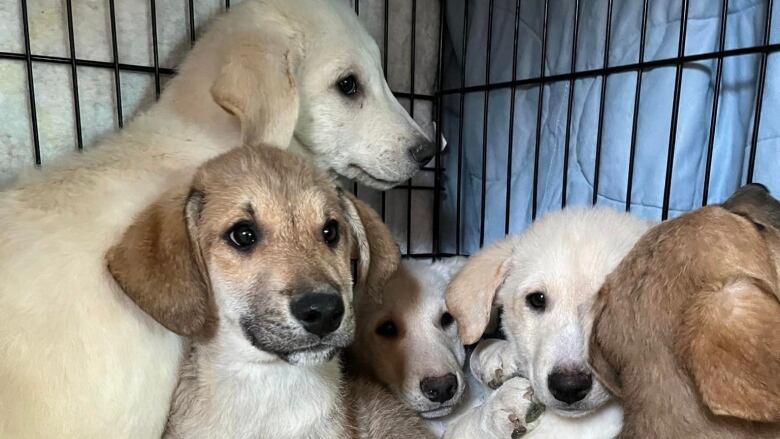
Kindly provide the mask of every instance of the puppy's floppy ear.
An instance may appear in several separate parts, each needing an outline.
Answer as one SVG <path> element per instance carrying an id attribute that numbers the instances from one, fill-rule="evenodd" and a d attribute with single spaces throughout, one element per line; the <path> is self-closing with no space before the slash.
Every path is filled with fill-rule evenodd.
<path id="1" fill-rule="evenodd" d="M 773 198 L 765 186 L 758 184 L 750 184 L 744 186 L 736 191 L 729 199 L 724 202 L 722 206 L 733 213 L 741 215 L 751 220 L 759 226 L 772 226 L 780 231 L 780 203 L 777 199 Z"/>
<path id="2" fill-rule="evenodd" d="M 508 273 L 509 260 L 511 255 L 513 246 L 510 240 L 503 240 L 486 248 L 471 256 L 466 264 L 455 276 L 448 286 L 445 295 L 447 309 L 458 323 L 461 341 L 465 344 L 475 343 L 482 335 L 490 320 L 491 308 L 496 294 L 503 283 Z"/>
<path id="3" fill-rule="evenodd" d="M 277 25 L 258 33 L 247 33 L 236 35 L 228 48 L 219 73 L 211 88 L 212 97 L 219 106 L 239 119 L 244 144 L 254 146 L 265 143 L 286 149 L 292 138 L 298 116 L 299 99 L 294 74 L 296 65 L 302 54 L 296 38 L 288 32 L 282 30 L 276 31 L 282 25 Z"/>
<path id="4" fill-rule="evenodd" d="M 381 291 L 389 279 L 396 271 L 400 262 L 400 251 L 389 230 L 375 211 L 363 202 L 352 195 L 339 189 L 341 199 L 354 239 L 352 253 L 358 258 L 358 290 L 367 293 L 377 301 L 381 296 Z"/>
<path id="5" fill-rule="evenodd" d="M 611 393 L 617 398 L 621 398 L 621 384 L 618 372 L 606 358 L 602 344 L 602 321 L 605 306 L 599 298 L 602 294 L 608 294 L 600 291 L 591 305 L 582 318 L 584 326 L 584 333 L 589 334 L 587 347 L 589 362 L 590 366 L 599 382 Z"/>
<path id="6" fill-rule="evenodd" d="M 695 301 L 681 318 L 682 328 L 676 351 L 679 360 L 690 374 L 704 402 L 714 414 L 764 422 L 780 422 L 780 307 L 776 281 L 771 284 L 759 278 L 742 278 L 734 280 L 718 289 L 699 293 Z"/>
<path id="7" fill-rule="evenodd" d="M 212 329 L 215 317 L 205 266 L 198 242 L 198 225 L 203 196 L 200 192 L 168 194 L 146 209 L 125 232 L 120 242 L 109 250 L 106 257 L 109 271 L 122 289 L 138 306 L 166 328 L 178 334 L 188 336 L 207 336 Z"/>

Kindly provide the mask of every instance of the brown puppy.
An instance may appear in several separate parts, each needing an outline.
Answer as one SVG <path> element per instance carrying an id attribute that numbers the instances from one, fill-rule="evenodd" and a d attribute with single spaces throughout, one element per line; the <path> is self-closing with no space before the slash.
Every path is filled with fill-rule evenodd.
<path id="1" fill-rule="evenodd" d="M 144 211 L 107 255 L 109 271 L 128 296 L 142 309 L 172 332 L 193 338 L 192 349 L 181 369 L 179 384 L 174 396 L 164 438 L 317 438 L 372 437 L 417 438 L 425 429 L 415 415 L 378 386 L 344 382 L 336 355 L 353 340 L 351 256 L 355 255 L 359 262 L 358 293 L 381 288 L 400 262 L 397 246 L 376 213 L 360 201 L 337 189 L 329 178 L 305 160 L 271 147 L 242 147 L 212 159 L 200 167 L 189 183 L 178 186 Z"/>
<path id="2" fill-rule="evenodd" d="M 603 383 L 622 401 L 625 412 L 623 438 L 647 437 L 664 438 L 780 438 L 780 205 L 762 186 L 750 185 L 741 189 L 722 205 L 706 207 L 656 226 L 643 237 L 605 282 L 592 309 L 594 316 L 589 349 L 592 367 Z"/>

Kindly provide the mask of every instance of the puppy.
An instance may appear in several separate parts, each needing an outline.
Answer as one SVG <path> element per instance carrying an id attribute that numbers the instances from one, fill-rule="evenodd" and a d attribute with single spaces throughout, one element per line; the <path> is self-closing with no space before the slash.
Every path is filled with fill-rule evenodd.
<path id="1" fill-rule="evenodd" d="M 368 371 L 408 406 L 426 418 L 436 418 L 450 413 L 464 392 L 465 384 L 462 368 L 465 358 L 465 350 L 458 337 L 454 320 L 446 310 L 444 302 L 444 291 L 450 278 L 465 263 L 465 258 L 449 258 L 433 263 L 422 260 L 405 260 L 393 275 L 379 295 L 379 301 L 367 296 L 356 300 L 356 335 L 355 342 L 348 351 L 350 361 L 356 369 Z"/>
<path id="2" fill-rule="evenodd" d="M 722 205 L 706 207 L 658 225 L 645 235 L 608 279 L 600 291 L 593 307 L 593 327 L 589 344 L 591 365 L 602 381 L 623 403 L 625 415 L 622 437 L 739 438 L 780 437 L 780 223 L 780 205 L 762 186 L 750 185 L 741 189 Z"/>
<path id="3" fill-rule="evenodd" d="M 180 179 L 190 178 L 200 164 L 243 142 L 250 145 L 268 143 L 310 156 L 316 164 L 381 190 L 405 180 L 434 155 L 434 147 L 392 95 L 382 74 L 379 51 L 350 8 L 338 1 L 304 0 L 246 0 L 212 23 L 183 62 L 156 104 L 97 146 L 54 162 L 23 177 L 0 194 L 0 425 L 0 437 L 148 438 L 161 436 L 184 349 L 183 340 L 134 307 L 110 279 L 102 259 L 108 249 L 118 241 L 134 217 Z"/>
<path id="4" fill-rule="evenodd" d="M 164 438 L 343 438 L 352 434 L 337 354 L 353 340 L 351 252 L 359 252 L 359 289 L 380 287 L 398 263 L 398 252 L 387 229 L 371 209 L 335 188 L 329 179 L 301 159 L 274 148 L 242 147 L 208 161 L 196 173 L 191 183 L 171 191 L 143 212 L 106 256 L 109 271 L 129 297 L 142 309 L 171 331 L 193 338 L 191 353 L 183 365 Z M 398 425 L 395 430 L 408 431 L 407 425 Z"/>
<path id="5" fill-rule="evenodd" d="M 507 341 L 491 341 L 492 346 L 477 350 L 472 368 L 482 381 L 498 387 L 505 379 L 518 375 L 529 379 L 536 398 L 548 408 L 532 435 L 611 437 L 620 430 L 621 411 L 610 399 L 609 394 L 593 376 L 586 359 L 587 324 L 582 317 L 605 278 L 651 224 L 626 214 L 603 208 L 584 209 L 570 208 L 546 216 L 532 224 L 523 234 L 505 239 L 475 254 L 451 282 L 446 293 L 447 308 L 458 323 L 461 340 L 466 344 L 474 343 L 480 338 L 489 322 L 492 306 L 503 306 L 502 325 Z"/>
<path id="6" fill-rule="evenodd" d="M 454 257 L 434 262 L 408 259 L 404 261 L 382 291 L 379 301 L 366 296 L 356 301 L 356 339 L 348 351 L 348 361 L 354 372 L 368 375 L 385 386 L 410 408 L 427 420 L 427 424 L 437 437 L 442 437 L 446 430 L 449 437 L 468 438 L 475 434 L 464 427 L 447 430 L 449 425 L 476 406 L 483 406 L 487 395 L 481 384 L 470 374 L 463 370 L 466 352 L 459 338 L 453 317 L 446 311 L 444 293 L 449 280 L 466 263 L 466 258 Z M 526 380 L 516 377 L 519 387 L 509 383 L 484 405 L 485 421 L 477 426 L 481 431 L 481 436 L 510 437 L 512 431 L 521 428 L 530 429 L 533 419 L 526 420 L 527 414 L 537 412 L 539 407 L 524 395 L 528 389 Z M 513 413 L 520 424 L 510 422 L 508 417 Z"/>

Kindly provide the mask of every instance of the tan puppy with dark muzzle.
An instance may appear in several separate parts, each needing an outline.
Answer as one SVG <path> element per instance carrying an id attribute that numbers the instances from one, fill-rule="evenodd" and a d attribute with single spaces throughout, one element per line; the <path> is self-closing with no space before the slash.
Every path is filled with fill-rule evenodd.
<path id="1" fill-rule="evenodd" d="M 706 207 L 656 226 L 642 238 L 604 284 L 592 309 L 594 316 L 589 348 L 592 367 L 604 385 L 622 400 L 625 413 L 622 438 L 654 437 L 661 438 L 780 438 L 780 239 L 780 205 L 762 186 L 750 185 L 741 189 L 722 205 Z"/>
<path id="2" fill-rule="evenodd" d="M 361 202 L 338 190 L 327 176 L 305 160 L 271 147 L 241 147 L 211 160 L 201 167 L 189 184 L 180 185 L 144 211 L 107 255 L 108 269 L 127 295 L 140 307 L 168 329 L 193 339 L 192 350 L 182 368 L 164 438 L 269 438 L 420 437 L 416 417 L 376 386 L 346 389 L 336 355 L 353 340 L 351 254 L 359 255 L 359 292 L 381 287 L 398 265 L 399 253 L 392 237 L 375 212 Z"/>

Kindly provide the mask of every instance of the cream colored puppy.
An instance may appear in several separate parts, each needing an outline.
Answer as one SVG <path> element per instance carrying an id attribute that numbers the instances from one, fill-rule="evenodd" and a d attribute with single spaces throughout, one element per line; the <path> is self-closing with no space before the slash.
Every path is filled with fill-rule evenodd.
<path id="1" fill-rule="evenodd" d="M 197 165 L 242 143 L 253 145 L 266 142 L 310 155 L 317 164 L 382 190 L 408 178 L 433 155 L 433 147 L 393 97 L 382 75 L 378 49 L 349 8 L 337 1 L 297 0 L 247 0 L 211 24 L 178 70 L 156 105 L 127 125 L 125 129 L 94 148 L 22 177 L 0 195 L 0 411 L 0 437 L 27 438 L 155 438 L 162 433 L 183 350 L 183 340 L 137 309 L 113 282 L 102 258 L 138 214 L 169 187 L 191 178 Z"/>
<path id="2" fill-rule="evenodd" d="M 569 209 L 549 214 L 534 223 L 521 235 L 505 239 L 475 254 L 449 285 L 446 295 L 447 308 L 458 323 L 461 340 L 467 344 L 477 342 L 488 323 L 494 305 L 503 306 L 502 325 L 507 341 L 491 340 L 478 347 L 472 359 L 472 371 L 484 382 L 496 387 L 513 376 L 528 377 L 535 395 L 547 408 L 537 428 L 528 433 L 528 437 L 582 437 L 607 438 L 615 436 L 621 429 L 622 412 L 593 374 L 587 360 L 587 309 L 605 279 L 649 227 L 649 223 L 624 213 L 602 208 L 586 209 Z"/>

